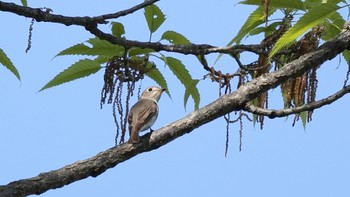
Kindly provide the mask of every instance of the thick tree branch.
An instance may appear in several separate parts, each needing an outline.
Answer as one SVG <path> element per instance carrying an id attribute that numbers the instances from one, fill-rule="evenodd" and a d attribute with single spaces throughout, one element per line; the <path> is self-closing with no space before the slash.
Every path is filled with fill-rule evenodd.
<path id="1" fill-rule="evenodd" d="M 94 35 L 100 38 L 108 41 L 114 44 L 120 45 L 126 48 L 136 47 L 153 49 L 156 51 L 162 51 L 175 52 L 183 54 L 191 54 L 196 55 L 214 53 L 237 54 L 248 51 L 258 54 L 267 54 L 260 45 L 238 45 L 223 47 L 218 47 L 205 44 L 172 45 L 167 45 L 156 42 L 142 42 L 124 39 L 116 37 L 111 34 L 105 33 L 97 28 L 97 24 L 104 24 L 108 23 L 105 19 L 113 19 L 130 14 L 149 5 L 153 4 L 160 0 L 150 0 L 144 2 L 129 9 L 123 10 L 115 13 L 102 15 L 93 17 L 75 17 L 52 14 L 47 10 L 43 9 L 20 6 L 13 3 L 8 3 L 0 1 L 0 11 L 4 11 L 14 13 L 18 15 L 33 18 L 39 22 L 49 22 L 63 24 L 68 26 L 71 25 L 76 25 L 84 27 Z"/>
<path id="2" fill-rule="evenodd" d="M 97 19 L 100 18 L 105 20 L 110 19 L 115 19 L 124 16 L 128 15 L 134 12 L 144 8 L 157 2 L 161 0 L 147 0 L 149 1 L 144 1 L 144 2 L 137 5 L 131 8 L 114 13 L 102 15 L 100 16 L 92 17 Z"/>
<path id="3" fill-rule="evenodd" d="M 200 55 L 214 53 L 237 54 L 241 53 L 245 51 L 249 51 L 258 54 L 268 54 L 267 52 L 262 50 L 260 45 L 236 45 L 225 47 L 220 47 L 214 46 L 207 44 L 199 44 L 173 45 L 169 45 L 163 44 L 159 42 L 143 42 L 125 39 L 113 36 L 112 34 L 106 33 L 100 30 L 95 26 L 89 26 L 85 28 L 95 36 L 110 42 L 111 43 L 123 46 L 128 49 L 132 47 L 149 48 L 154 50 L 158 52 L 161 51 L 174 52 L 183 54 L 187 55 L 189 54 L 196 55 Z"/>
<path id="4" fill-rule="evenodd" d="M 107 24 L 107 19 L 115 19 L 132 13 L 143 8 L 153 4 L 160 0 L 149 0 L 139 4 L 131 8 L 114 13 L 108 14 L 92 17 L 72 17 L 53 14 L 50 13 L 49 9 L 33 8 L 21 6 L 13 3 L 9 3 L 0 1 L 0 10 L 3 11 L 14 13 L 18 15 L 33 18 L 38 22 L 42 21 L 47 22 L 59 23 L 64 24 L 68 26 L 70 25 L 89 26 L 97 26 L 97 24 Z"/>
<path id="5" fill-rule="evenodd" d="M 249 102 L 245 105 L 244 110 L 255 114 L 260 115 L 268 116 L 269 118 L 284 117 L 292 114 L 296 114 L 300 113 L 304 111 L 312 111 L 314 110 L 330 104 L 334 102 L 350 92 L 350 85 L 347 85 L 342 89 L 332 95 L 331 95 L 326 98 L 322 99 L 318 101 L 303 105 L 298 107 L 285 109 L 276 110 L 270 109 L 264 109 L 253 105 Z"/>
<path id="6" fill-rule="evenodd" d="M 301 76 L 315 65 L 319 65 L 332 58 L 350 47 L 350 30 L 342 33 L 335 38 L 325 43 L 313 52 L 303 55 L 298 59 L 289 63 L 282 68 L 271 73 L 265 74 L 243 85 L 236 91 L 221 97 L 208 105 L 193 112 L 185 117 L 166 126 L 152 133 L 142 137 L 142 143 L 136 145 L 124 144 L 114 147 L 98 154 L 94 157 L 71 164 L 60 169 L 40 174 L 32 178 L 15 181 L 0 187 L 0 196 L 23 196 L 33 194 L 40 194 L 50 189 L 58 188 L 90 176 L 96 177 L 108 169 L 114 167 L 118 164 L 127 160 L 141 153 L 151 151 L 156 149 L 185 134 L 190 132 L 204 124 L 235 110 L 245 109 L 246 103 L 257 97 L 260 94 L 275 87 L 293 77 Z"/>

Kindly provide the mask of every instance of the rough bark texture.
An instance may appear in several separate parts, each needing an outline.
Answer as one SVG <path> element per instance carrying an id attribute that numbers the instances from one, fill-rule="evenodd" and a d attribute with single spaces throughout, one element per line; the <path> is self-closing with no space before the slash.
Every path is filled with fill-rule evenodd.
<path id="1" fill-rule="evenodd" d="M 96 177 L 108 169 L 114 167 L 118 164 L 127 160 L 141 153 L 150 151 L 156 149 L 181 136 L 192 131 L 200 126 L 226 114 L 233 111 L 244 109 L 246 104 L 263 92 L 273 88 L 284 82 L 290 78 L 300 76 L 315 65 L 319 65 L 333 58 L 344 50 L 350 48 L 350 31 L 345 31 L 333 39 L 325 43 L 312 53 L 309 53 L 286 65 L 282 68 L 276 71 L 259 77 L 242 86 L 236 91 L 221 97 L 208 105 L 189 114 L 185 117 L 166 126 L 150 134 L 147 134 L 141 138 L 142 143 L 134 145 L 128 144 L 122 144 L 102 152 L 91 158 L 77 162 L 59 169 L 48 172 L 42 173 L 37 176 L 32 178 L 15 181 L 0 187 L 0 196 L 24 196 L 32 194 L 41 194 L 48 190 L 63 187 L 63 186 L 91 176 Z"/>

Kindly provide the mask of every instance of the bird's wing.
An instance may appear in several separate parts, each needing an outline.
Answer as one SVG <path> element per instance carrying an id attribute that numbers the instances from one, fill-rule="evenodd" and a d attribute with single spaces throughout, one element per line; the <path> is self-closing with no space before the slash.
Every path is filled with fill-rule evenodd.
<path id="1" fill-rule="evenodd" d="M 140 110 L 137 118 L 137 122 L 143 125 L 145 123 L 149 122 L 152 118 L 153 117 L 157 114 L 158 107 L 156 103 L 155 102 L 151 100 L 147 100 L 147 102 L 146 104 L 142 106 L 141 110 Z"/>
<path id="2" fill-rule="evenodd" d="M 136 127 L 133 129 L 137 129 L 137 130 L 141 129 L 142 126 L 149 121 L 157 114 L 158 108 L 157 104 L 152 100 L 145 100 L 143 104 L 141 105 L 140 106 L 138 101 L 133 107 L 134 108 L 139 108 L 139 113 L 134 113 L 132 108 L 131 110 L 128 118 L 129 126 L 130 127 Z"/>

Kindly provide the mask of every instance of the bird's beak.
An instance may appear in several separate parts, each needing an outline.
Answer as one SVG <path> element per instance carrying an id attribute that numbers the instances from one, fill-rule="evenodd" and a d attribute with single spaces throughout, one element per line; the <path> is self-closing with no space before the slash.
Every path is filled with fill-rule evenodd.
<path id="1" fill-rule="evenodd" d="M 162 93 L 163 92 L 167 90 L 164 88 L 161 89 Z"/>

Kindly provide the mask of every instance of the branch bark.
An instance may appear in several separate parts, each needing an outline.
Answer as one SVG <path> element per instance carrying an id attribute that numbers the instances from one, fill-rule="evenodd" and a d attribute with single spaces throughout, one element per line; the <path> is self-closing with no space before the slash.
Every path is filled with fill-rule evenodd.
<path id="1" fill-rule="evenodd" d="M 38 22 L 42 21 L 47 22 L 60 23 L 69 26 L 69 25 L 90 26 L 97 26 L 97 24 L 107 24 L 107 19 L 115 19 L 132 13 L 143 8 L 155 3 L 160 0 L 148 0 L 135 6 L 131 8 L 114 13 L 108 14 L 92 17 L 74 17 L 52 14 L 51 13 L 52 10 L 48 9 L 34 8 L 21 6 L 13 3 L 9 3 L 0 1 L 0 10 L 2 11 L 14 13 L 20 16 L 24 16 L 26 17 L 33 18 Z"/>
<path id="2" fill-rule="evenodd" d="M 155 3 L 160 0 L 150 0 L 142 3 L 131 8 L 114 13 L 91 17 L 75 17 L 52 14 L 50 11 L 38 8 L 33 8 L 21 6 L 12 3 L 8 3 L 0 1 L 0 11 L 4 11 L 27 17 L 32 18 L 39 22 L 49 22 L 63 24 L 68 26 L 73 25 L 82 26 L 95 36 L 108 41 L 114 44 L 120 45 L 128 49 L 132 47 L 149 48 L 158 52 L 161 51 L 174 52 L 184 54 L 190 54 L 197 55 L 214 53 L 237 54 L 245 51 L 249 51 L 258 54 L 267 54 L 260 45 L 238 45 L 223 47 L 218 47 L 206 44 L 169 45 L 163 44 L 159 42 L 143 42 L 125 39 L 113 36 L 112 34 L 105 33 L 97 28 L 97 24 L 106 24 L 108 23 L 107 19 L 115 19 L 132 13 L 143 8 Z"/>
<path id="3" fill-rule="evenodd" d="M 297 107 L 285 109 L 277 110 L 270 109 L 266 109 L 255 106 L 248 102 L 244 108 L 245 111 L 260 115 L 268 116 L 269 118 L 284 117 L 292 114 L 296 114 L 300 113 L 304 111 L 312 111 L 314 110 L 330 104 L 334 102 L 350 92 L 350 85 L 347 85 L 337 92 L 332 95 L 331 95 L 326 98 L 322 99 L 318 101 L 307 104 Z"/>
<path id="4" fill-rule="evenodd" d="M 156 149 L 187 133 L 191 132 L 202 125 L 207 123 L 232 111 L 245 109 L 246 104 L 260 94 L 279 85 L 289 79 L 295 77 L 300 76 L 315 65 L 319 65 L 333 58 L 346 49 L 350 49 L 350 31 L 345 31 L 333 39 L 325 43 L 313 52 L 304 55 L 298 59 L 289 63 L 282 68 L 269 74 L 265 74 L 243 85 L 236 91 L 226 95 L 222 96 L 212 103 L 189 114 L 185 117 L 170 124 L 152 133 L 147 134 L 141 138 L 142 142 L 136 145 L 124 144 L 114 147 L 102 152 L 91 158 L 77 162 L 59 169 L 48 172 L 42 173 L 35 177 L 12 182 L 7 185 L 0 186 L 0 196 L 24 196 L 32 194 L 40 194 L 51 189 L 55 189 L 74 182 L 91 176 L 96 177 L 108 169 L 113 167 L 141 153 L 151 151 Z"/>

